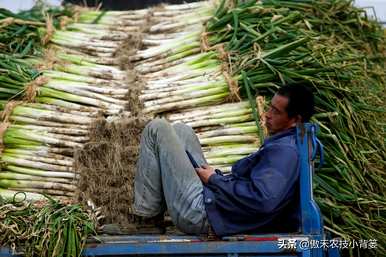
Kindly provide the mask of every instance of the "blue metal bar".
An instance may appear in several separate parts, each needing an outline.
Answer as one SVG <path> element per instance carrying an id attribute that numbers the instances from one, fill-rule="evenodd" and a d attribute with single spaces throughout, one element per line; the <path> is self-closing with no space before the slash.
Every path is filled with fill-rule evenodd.
<path id="1" fill-rule="evenodd" d="M 12 250 L 10 248 L 0 247 L 0 257 L 8 257 L 12 256 L 13 257 L 21 257 L 21 255 L 17 253 L 14 255 L 12 255 Z"/>
<path id="2" fill-rule="evenodd" d="M 123 255 L 146 255 L 153 254 L 162 255 L 195 254 L 199 255 L 202 254 L 226 254 L 230 253 L 245 254 L 275 255 L 281 256 L 284 255 L 289 256 L 300 255 L 301 251 L 300 249 L 279 249 L 278 246 L 277 241 L 261 242 L 247 241 L 236 242 L 214 241 L 212 242 L 206 242 L 184 243 L 179 242 L 175 243 L 171 242 L 167 243 L 137 243 L 133 244 L 129 243 L 116 244 L 112 243 L 108 244 L 98 244 L 90 245 L 84 250 L 83 255 L 86 256 L 107 256 L 112 255 L 116 256 Z"/>
<path id="3" fill-rule="evenodd" d="M 312 180 L 313 172 L 313 164 L 310 159 L 310 155 L 316 151 L 317 145 L 311 142 L 316 142 L 315 138 L 316 124 L 305 123 L 297 127 L 297 145 L 300 158 L 300 195 L 302 231 L 303 234 L 314 235 L 323 235 L 323 228 L 320 210 L 313 198 Z"/>

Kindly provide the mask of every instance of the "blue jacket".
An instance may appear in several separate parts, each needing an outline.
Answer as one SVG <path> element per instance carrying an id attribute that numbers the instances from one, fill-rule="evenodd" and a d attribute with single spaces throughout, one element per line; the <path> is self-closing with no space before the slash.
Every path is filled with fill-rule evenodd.
<path id="1" fill-rule="evenodd" d="M 268 230 L 277 228 L 282 230 L 293 229 L 294 222 L 298 222 L 299 202 L 298 190 L 299 166 L 299 158 L 297 150 L 295 128 L 274 135 L 266 139 L 258 151 L 236 162 L 232 167 L 232 174 L 227 176 L 219 174 L 213 174 L 204 188 L 204 201 L 208 219 L 215 233 L 220 236 L 242 233 L 264 232 Z"/>

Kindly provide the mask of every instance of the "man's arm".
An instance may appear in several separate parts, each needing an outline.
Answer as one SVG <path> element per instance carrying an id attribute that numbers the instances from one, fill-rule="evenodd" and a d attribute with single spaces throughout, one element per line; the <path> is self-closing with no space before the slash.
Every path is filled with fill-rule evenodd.
<path id="1" fill-rule="evenodd" d="M 216 174 L 212 168 L 199 169 L 198 174 L 203 182 L 214 192 L 216 199 L 216 204 L 225 209 L 229 209 L 233 206 L 237 206 L 236 210 L 241 208 L 254 213 L 269 213 L 275 210 L 279 204 L 283 201 L 294 184 L 298 177 L 298 156 L 295 148 L 291 146 L 276 145 L 272 145 L 263 150 L 260 161 L 254 166 L 251 172 L 250 180 L 242 180 L 232 176 L 221 176 Z"/>

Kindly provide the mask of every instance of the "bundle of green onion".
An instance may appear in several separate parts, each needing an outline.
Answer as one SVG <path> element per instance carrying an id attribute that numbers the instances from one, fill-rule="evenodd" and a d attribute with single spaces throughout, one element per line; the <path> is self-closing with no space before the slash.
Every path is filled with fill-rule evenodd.
<path id="1" fill-rule="evenodd" d="M 74 149 L 80 148 L 88 141 L 89 126 L 100 114 L 113 114 L 122 113 L 125 107 L 125 95 L 127 90 L 125 73 L 116 66 L 117 62 L 113 57 L 99 57 L 82 52 L 82 48 L 62 43 L 61 38 L 71 36 L 78 36 L 78 40 L 72 40 L 73 44 L 85 40 L 89 41 L 102 40 L 100 44 L 104 46 L 115 47 L 122 38 L 115 38 L 115 42 L 110 42 L 109 31 L 105 31 L 98 36 L 87 38 L 88 33 L 82 33 L 71 31 L 61 31 L 55 30 L 50 41 L 62 46 L 55 46 L 45 50 L 41 44 L 30 45 L 34 55 L 12 55 L 11 51 L 4 49 L 1 55 L 0 84 L 1 108 L 4 120 L 2 125 L 6 128 L 2 136 L 3 148 L 1 159 L 4 163 L 0 177 L 1 196 L 10 198 L 14 192 L 27 192 L 26 197 L 30 200 L 41 199 L 36 193 L 42 193 L 54 196 L 72 198 L 75 194 L 78 175 L 73 166 L 73 157 Z M 18 15 L 18 21 L 2 28 L 5 31 L 11 32 L 16 29 L 21 29 L 32 20 L 25 19 L 26 13 L 22 16 Z M 35 23 L 31 31 L 39 39 L 46 34 L 45 23 Z M 4 34 L 4 39 L 17 41 L 24 39 L 18 34 L 12 39 L 10 34 Z M 34 16 L 30 13 L 29 17 Z"/>
<path id="2" fill-rule="evenodd" d="M 198 132 L 197 135 L 203 148 L 204 155 L 210 165 L 220 169 L 224 172 L 229 172 L 232 164 L 236 161 L 256 151 L 261 143 L 258 134 L 258 130 L 253 117 L 249 102 L 244 101 L 239 103 L 213 105 L 205 107 L 198 107 L 168 114 L 165 116 L 168 120 L 174 123 L 178 122 L 182 122 L 192 127 Z"/>
<path id="3" fill-rule="evenodd" d="M 82 250 L 89 236 L 96 233 L 96 216 L 90 212 L 86 212 L 82 206 L 67 203 L 65 204 L 51 198 L 40 199 L 40 203 L 43 207 L 26 202 L 24 197 L 31 196 L 31 193 L 18 193 L 13 196 L 12 200 L 5 200 L 0 197 L 0 221 L 2 225 L 0 227 L 0 241 L 2 245 L 11 247 L 14 252 L 22 252 L 24 256 L 69 256 L 73 257 L 80 256 Z"/>

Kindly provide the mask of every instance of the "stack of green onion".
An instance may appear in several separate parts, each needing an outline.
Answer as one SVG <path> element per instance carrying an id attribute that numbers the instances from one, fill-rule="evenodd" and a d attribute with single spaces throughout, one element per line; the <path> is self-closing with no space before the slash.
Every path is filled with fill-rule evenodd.
<path id="1" fill-rule="evenodd" d="M 232 164 L 236 161 L 258 150 L 261 143 L 258 134 L 258 130 L 253 117 L 249 102 L 245 101 L 239 103 L 221 104 L 204 107 L 197 107 L 192 109 L 188 109 L 166 115 L 166 118 L 173 123 L 182 122 L 190 126 L 196 130 L 205 156 L 209 164 L 225 172 L 229 172 Z"/>
<path id="2" fill-rule="evenodd" d="M 157 113 L 222 102 L 230 94 L 226 79 L 223 75 L 223 68 L 218 54 L 214 51 L 201 52 L 201 39 L 205 23 L 214 13 L 214 8 L 208 1 L 179 7 L 182 11 L 176 11 L 170 6 L 165 6 L 165 10 L 154 12 L 150 20 L 158 21 L 162 17 L 163 22 L 150 26 L 149 32 L 143 36 L 142 43 L 145 49 L 137 51 L 130 59 L 135 62 L 135 68 L 137 75 L 143 86 L 139 99 L 144 103 L 144 113 Z"/>
<path id="3" fill-rule="evenodd" d="M 73 197 L 75 193 L 78 174 L 73 168 L 73 157 L 74 149 L 82 147 L 88 140 L 89 127 L 96 117 L 102 114 L 115 114 L 122 113 L 126 104 L 125 95 L 127 90 L 125 73 L 116 66 L 118 62 L 111 56 L 101 57 L 90 55 L 73 45 L 64 44 L 45 50 L 42 45 L 30 43 L 30 49 L 34 56 L 27 56 L 20 52 L 18 48 L 13 51 L 4 48 L 0 57 L 1 61 L 0 82 L 1 109 L 8 118 L 3 122 L 9 122 L 3 135 L 3 150 L 1 156 L 4 165 L 0 174 L 0 180 L 1 196 L 10 196 L 15 192 L 28 192 L 26 196 L 31 200 L 41 198 L 35 193 L 43 193 L 58 197 Z M 105 31 L 105 39 L 102 32 L 97 36 L 86 38 L 90 34 L 71 31 L 60 31 L 56 30 L 50 41 L 60 45 L 60 39 L 69 36 L 78 36 L 78 40 L 74 40 L 73 44 L 86 41 L 105 40 L 100 42 L 114 50 L 123 39 L 122 31 L 119 38 L 115 37 L 112 43 L 109 31 Z M 34 25 L 31 29 L 31 34 L 35 31 L 35 36 L 39 39 L 45 33 L 42 22 L 24 19 L 24 23 Z M 24 17 L 19 16 L 17 23 L 1 28 L 5 31 L 24 28 L 22 22 Z M 6 34 L 3 40 L 14 40 L 15 44 L 21 42 L 22 37 L 6 38 Z M 28 98 L 28 94 L 31 89 L 36 96 L 32 95 L 32 103 Z M 18 100 L 19 102 L 7 105 L 7 100 Z M 55 56 L 43 56 L 44 51 Z M 44 60 L 45 57 L 53 59 Z M 18 55 L 12 55 L 15 51 Z M 52 61 L 52 65 L 46 64 Z M 39 67 L 39 71 L 33 67 Z"/>

